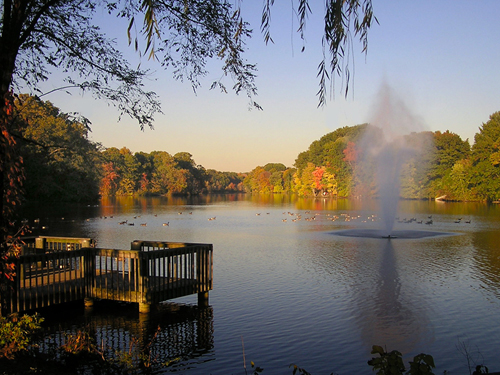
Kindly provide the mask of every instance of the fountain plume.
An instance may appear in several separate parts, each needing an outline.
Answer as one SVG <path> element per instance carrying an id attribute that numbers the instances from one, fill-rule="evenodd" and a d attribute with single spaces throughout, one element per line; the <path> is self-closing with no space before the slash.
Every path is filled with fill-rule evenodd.
<path id="1" fill-rule="evenodd" d="M 375 173 L 374 179 L 380 206 L 380 216 L 383 223 L 382 236 L 391 237 L 400 197 L 401 179 L 401 172 L 404 165 L 410 158 L 418 156 L 422 149 L 421 145 L 414 142 L 408 143 L 408 134 L 424 130 L 423 124 L 417 117 L 413 116 L 408 108 L 400 98 L 385 82 L 381 88 L 376 101 L 370 123 L 360 143 L 364 155 L 361 160 L 365 172 L 361 174 L 366 175 L 366 170 L 370 170 Z"/>

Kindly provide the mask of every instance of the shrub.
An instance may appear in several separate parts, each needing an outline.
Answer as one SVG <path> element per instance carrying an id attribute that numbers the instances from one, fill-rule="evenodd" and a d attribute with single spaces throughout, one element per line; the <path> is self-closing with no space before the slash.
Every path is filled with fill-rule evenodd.
<path id="1" fill-rule="evenodd" d="M 15 316 L 10 318 L 4 317 L 0 317 L 0 358 L 13 359 L 15 353 L 26 350 L 30 343 L 32 337 L 41 327 L 43 320 L 37 313 L 33 315 L 24 315 L 19 318 Z"/>

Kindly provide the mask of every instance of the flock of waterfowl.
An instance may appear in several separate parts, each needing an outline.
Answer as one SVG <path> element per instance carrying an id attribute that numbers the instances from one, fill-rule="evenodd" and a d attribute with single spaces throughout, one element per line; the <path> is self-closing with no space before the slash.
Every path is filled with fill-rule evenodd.
<path id="1" fill-rule="evenodd" d="M 283 223 L 291 222 L 297 222 L 302 220 L 307 221 L 315 221 L 319 218 L 323 218 L 323 220 L 350 222 L 355 222 L 366 223 L 379 221 L 380 217 L 376 214 L 366 215 L 355 215 L 347 213 L 334 214 L 330 213 L 311 213 L 311 211 L 295 212 L 286 211 L 281 214 L 289 217 L 280 219 Z M 435 223 L 431 214 L 424 219 L 415 217 L 405 218 L 396 217 L 395 221 L 400 224 L 422 224 L 431 225 Z M 118 222 L 119 225 L 128 226 L 136 226 L 136 221 L 141 219 L 141 215 L 137 215 L 129 219 L 123 220 Z M 471 220 L 470 219 L 464 220 L 460 217 L 452 221 L 457 224 L 463 223 L 470 224 Z M 34 219 L 34 222 L 40 229 L 47 230 L 49 226 L 40 226 L 40 219 Z M 193 211 L 187 212 L 180 211 L 176 214 L 181 215 L 185 214 L 189 215 L 193 215 Z M 171 223 L 169 220 L 161 223 L 162 227 L 169 227 Z M 137 226 L 145 227 L 149 224 L 146 222 L 139 222 Z M 108 216 L 101 216 L 100 219 L 114 219 L 113 215 Z M 215 221 L 217 217 L 213 216 L 214 217 L 208 217 L 207 221 Z M 254 216 L 264 216 L 262 213 L 258 212 Z M 266 212 L 265 215 L 271 215 L 271 212 Z M 156 221 L 153 225 L 159 225 Z M 159 215 L 154 214 L 154 218 Z M 65 220 L 64 216 L 61 220 Z M 88 219 L 85 221 L 89 221 L 92 219 Z"/>
<path id="2" fill-rule="evenodd" d="M 319 217 L 323 216 L 326 220 L 335 221 L 352 222 L 350 221 L 357 222 L 366 223 L 379 221 L 380 217 L 376 214 L 372 214 L 367 216 L 359 215 L 354 215 L 346 213 L 336 214 L 312 213 L 309 211 L 305 211 L 304 214 L 289 212 L 290 211 L 281 213 L 284 215 L 289 215 L 293 219 L 284 218 L 281 222 L 296 222 L 301 220 L 310 221 L 315 221 Z M 402 218 L 396 217 L 395 221 L 398 223 L 411 224 L 410 223 L 432 225 L 434 222 L 431 214 L 425 219 L 418 219 L 414 217 L 410 218 Z M 454 220 L 454 223 L 466 223 L 470 224 L 472 220 L 464 220 L 460 218 Z M 261 216 L 261 213 L 256 213 L 256 216 Z M 270 215 L 268 211 L 267 215 Z"/>
<path id="3" fill-rule="evenodd" d="M 123 221 L 118 222 L 119 225 L 122 225 L 135 226 L 135 221 L 130 221 L 130 223 L 128 219 Z M 167 227 L 171 226 L 170 225 L 170 221 L 162 222 L 162 226 Z M 217 220 L 216 219 L 215 215 L 214 217 L 209 217 L 208 220 L 209 221 Z M 143 222 L 145 223 L 141 223 L 138 225 L 145 227 L 147 226 L 147 222 Z M 140 216 L 142 215 L 133 216 L 134 220 L 142 217 Z M 185 212 L 180 211 L 176 213 L 179 215 L 183 215 L 184 213 Z M 191 215 L 194 213 L 191 211 L 186 213 L 187 215 Z M 99 218 L 103 219 L 108 219 L 107 215 Z M 155 217 L 159 216 L 156 214 L 154 214 L 154 218 Z M 113 216 L 109 216 L 109 218 L 113 218 Z"/>

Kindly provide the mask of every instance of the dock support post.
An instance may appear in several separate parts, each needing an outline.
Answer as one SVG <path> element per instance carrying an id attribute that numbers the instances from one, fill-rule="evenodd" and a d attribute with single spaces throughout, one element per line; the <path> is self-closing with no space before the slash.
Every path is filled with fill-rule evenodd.
<path id="1" fill-rule="evenodd" d="M 208 291 L 206 292 L 199 292 L 198 295 L 198 307 L 208 307 L 209 305 L 209 293 Z"/>
<path id="2" fill-rule="evenodd" d="M 143 313 L 146 314 L 150 312 L 151 310 L 151 304 L 149 303 L 141 303 L 143 302 L 139 303 L 139 313 Z"/>

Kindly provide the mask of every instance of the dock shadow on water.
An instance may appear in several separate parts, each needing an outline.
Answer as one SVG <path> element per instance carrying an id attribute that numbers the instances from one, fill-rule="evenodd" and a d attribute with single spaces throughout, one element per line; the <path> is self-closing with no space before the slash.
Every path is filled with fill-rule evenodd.
<path id="1" fill-rule="evenodd" d="M 148 314 L 138 313 L 136 305 L 132 304 L 101 301 L 91 309 L 70 305 L 65 309 L 52 309 L 48 308 L 41 312 L 46 317 L 44 335 L 38 343 L 40 352 L 49 352 L 51 348 L 60 347 L 67 342 L 69 336 L 74 335 L 83 330 L 97 346 L 105 358 L 115 360 L 120 356 L 125 359 L 129 356 L 131 365 L 137 368 L 142 366 L 139 362 L 141 355 L 144 362 L 145 357 L 150 370 L 155 373 L 170 371 L 182 372 L 193 365 L 213 360 L 214 339 L 213 318 L 213 311 L 212 307 L 200 308 L 198 306 L 173 303 L 161 303 Z"/>

